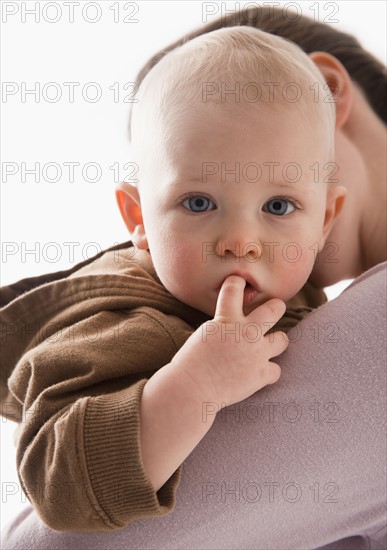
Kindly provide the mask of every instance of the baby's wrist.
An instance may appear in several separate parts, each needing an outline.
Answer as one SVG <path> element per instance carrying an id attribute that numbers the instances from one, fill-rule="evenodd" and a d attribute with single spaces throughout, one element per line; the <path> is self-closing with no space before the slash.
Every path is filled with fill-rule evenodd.
<path id="1" fill-rule="evenodd" d="M 204 372 L 203 367 L 195 364 L 183 364 L 177 361 L 172 360 L 169 365 L 172 370 L 175 371 L 176 379 L 176 392 L 181 391 L 185 394 L 190 401 L 195 401 L 202 410 L 205 410 L 209 403 L 218 404 L 217 410 L 220 410 L 222 404 L 221 404 L 208 374 L 209 373 Z"/>

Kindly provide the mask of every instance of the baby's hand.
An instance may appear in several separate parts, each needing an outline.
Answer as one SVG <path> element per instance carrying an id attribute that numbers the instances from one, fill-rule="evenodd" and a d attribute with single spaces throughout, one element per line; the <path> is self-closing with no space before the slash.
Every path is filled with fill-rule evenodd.
<path id="1" fill-rule="evenodd" d="M 266 332 L 282 317 L 286 309 L 285 303 L 279 299 L 272 299 L 258 307 L 245 317 L 243 310 L 243 303 L 245 280 L 238 275 L 231 275 L 224 282 L 219 293 L 214 320 L 206 322 L 195 331 L 175 355 L 172 362 L 184 371 L 192 383 L 193 391 L 199 392 L 199 397 L 205 401 L 216 402 L 220 409 L 245 399 L 266 385 L 275 383 L 279 379 L 281 372 L 279 365 L 269 360 L 281 354 L 287 347 L 289 343 L 286 333 L 278 331 L 265 336 Z"/>

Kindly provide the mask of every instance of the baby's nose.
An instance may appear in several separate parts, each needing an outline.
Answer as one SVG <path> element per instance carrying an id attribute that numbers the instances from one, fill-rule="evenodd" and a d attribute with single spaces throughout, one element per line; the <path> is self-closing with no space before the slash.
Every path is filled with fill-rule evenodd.
<path id="1" fill-rule="evenodd" d="M 224 257 L 228 254 L 232 254 L 236 257 L 246 257 L 250 259 L 250 261 L 255 260 L 260 258 L 262 254 L 262 247 L 259 243 L 254 241 L 244 242 L 237 240 L 232 240 L 218 240 L 216 244 L 215 251 L 219 256 Z"/>

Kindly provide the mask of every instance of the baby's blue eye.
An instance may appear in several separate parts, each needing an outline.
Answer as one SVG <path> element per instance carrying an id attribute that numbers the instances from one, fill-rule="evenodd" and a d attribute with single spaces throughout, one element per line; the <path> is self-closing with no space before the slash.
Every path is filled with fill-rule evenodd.
<path id="1" fill-rule="evenodd" d="M 272 202 L 272 211 L 268 211 L 271 213 L 282 216 L 285 214 L 288 214 L 294 211 L 296 208 L 292 203 L 291 201 L 285 199 L 279 198 L 275 198 L 265 204 L 270 205 Z M 287 212 L 287 206 L 289 205 L 294 209 L 290 212 Z"/>
<path id="2" fill-rule="evenodd" d="M 208 206 L 212 201 L 206 197 L 204 196 L 197 195 L 195 196 L 188 197 L 182 202 L 183 206 L 185 202 L 188 201 L 189 205 L 188 209 L 192 210 L 194 212 L 204 212 L 207 210 Z"/>

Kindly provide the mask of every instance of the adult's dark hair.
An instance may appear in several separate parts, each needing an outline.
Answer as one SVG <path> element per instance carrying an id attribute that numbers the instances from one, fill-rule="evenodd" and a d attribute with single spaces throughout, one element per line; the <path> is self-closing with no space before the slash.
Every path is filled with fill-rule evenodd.
<path id="1" fill-rule="evenodd" d="M 336 57 L 343 64 L 350 76 L 362 89 L 369 104 L 382 121 L 387 125 L 386 92 L 386 68 L 383 63 L 364 49 L 356 38 L 325 23 L 316 22 L 312 18 L 296 13 L 291 14 L 286 10 L 272 6 L 257 6 L 227 14 L 189 33 L 154 55 L 139 72 L 136 78 L 136 90 L 148 72 L 171 50 L 200 35 L 225 27 L 248 25 L 292 41 L 299 45 L 304 52 L 308 54 L 314 51 L 325 51 Z M 129 117 L 129 137 L 130 135 L 130 127 L 131 111 Z"/>

